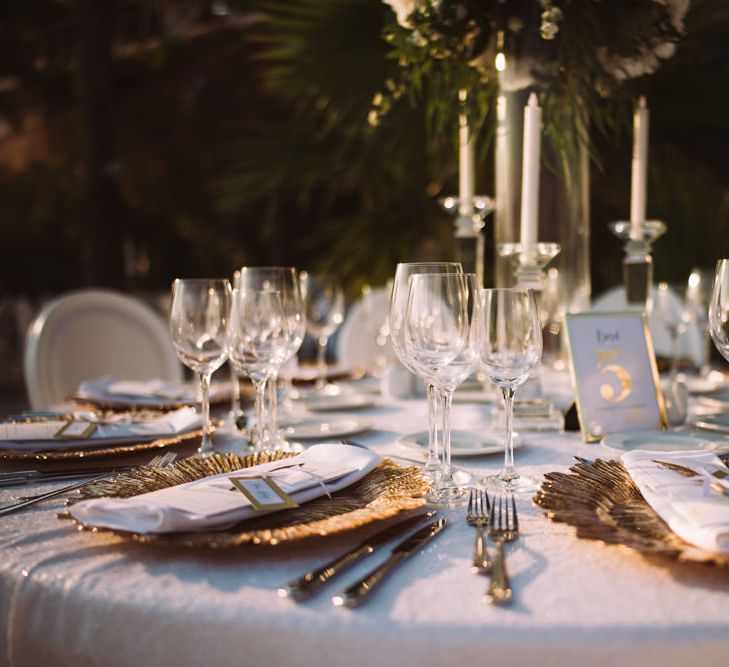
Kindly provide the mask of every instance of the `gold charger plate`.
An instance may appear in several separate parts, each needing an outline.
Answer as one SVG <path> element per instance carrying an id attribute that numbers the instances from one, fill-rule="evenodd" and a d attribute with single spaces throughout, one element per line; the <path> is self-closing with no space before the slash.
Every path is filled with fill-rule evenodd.
<path id="1" fill-rule="evenodd" d="M 225 548 L 247 544 L 274 544 L 316 536 L 327 536 L 354 529 L 376 521 L 387 519 L 403 511 L 413 510 L 423 506 L 429 485 L 417 467 L 400 467 L 389 459 L 385 459 L 359 481 L 336 493 L 310 501 L 298 507 L 243 521 L 228 530 L 159 534 L 142 534 L 85 525 L 64 512 L 58 516 L 74 521 L 83 530 L 108 532 L 146 544 L 194 547 Z M 206 458 L 186 458 L 165 469 L 146 467 L 118 475 L 113 481 L 102 481 L 84 488 L 79 498 L 68 500 L 69 504 L 90 498 L 111 497 L 125 498 L 196 480 L 210 475 L 234 471 L 296 455 L 288 452 L 262 452 L 244 456 L 229 454 L 219 454 Z"/>
<path id="2" fill-rule="evenodd" d="M 191 444 L 202 437 L 202 429 L 169 438 L 163 438 L 145 442 L 114 445 L 106 447 L 38 451 L 18 450 L 0 450 L 0 461 L 12 461 L 19 462 L 24 461 L 56 463 L 61 462 L 76 462 L 83 460 L 111 457 L 118 457 L 187 444 Z"/>
<path id="3" fill-rule="evenodd" d="M 676 535 L 645 500 L 626 469 L 619 460 L 598 460 L 593 462 L 576 464 L 570 468 L 570 473 L 553 472 L 545 475 L 545 480 L 534 497 L 534 502 L 545 510 L 550 519 L 574 526 L 579 538 L 598 540 L 608 543 L 628 546 L 646 555 L 663 557 L 680 561 L 708 562 L 723 567 L 729 567 L 729 555 L 705 551 L 686 542 Z"/>

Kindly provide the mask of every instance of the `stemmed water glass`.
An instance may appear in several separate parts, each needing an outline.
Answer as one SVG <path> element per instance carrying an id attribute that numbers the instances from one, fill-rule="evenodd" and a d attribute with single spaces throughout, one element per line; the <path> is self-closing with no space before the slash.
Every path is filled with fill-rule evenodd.
<path id="1" fill-rule="evenodd" d="M 513 401 L 516 387 L 525 382 L 533 368 L 539 363 L 542 352 L 542 336 L 537 307 L 533 293 L 529 290 L 513 288 L 509 289 L 485 289 L 481 291 L 484 325 L 481 359 L 482 366 L 491 382 L 501 389 L 505 406 L 505 466 L 499 474 L 483 478 L 486 488 L 499 492 L 508 491 L 514 492 L 535 490 L 539 485 L 536 479 L 518 474 L 514 465 L 513 442 Z"/>
<path id="2" fill-rule="evenodd" d="M 256 425 L 254 432 L 254 447 L 259 450 L 265 448 L 266 438 L 266 425 L 264 404 L 266 385 L 269 379 L 277 373 L 290 351 L 290 335 L 285 309 L 280 291 L 257 290 L 242 288 L 233 290 L 233 301 L 227 338 L 228 352 L 231 360 L 238 370 L 249 376 L 255 387 Z"/>
<path id="3" fill-rule="evenodd" d="M 704 354 L 703 363 L 699 371 L 699 377 L 710 379 L 711 367 L 711 355 L 712 341 L 709 329 L 709 306 L 712 292 L 714 273 L 712 269 L 693 269 L 689 277 L 686 292 L 686 301 L 693 314 L 694 318 L 700 331 L 704 344 Z"/>
<path id="4" fill-rule="evenodd" d="M 299 277 L 294 267 L 245 267 L 240 269 L 235 286 L 241 290 L 276 291 L 280 294 L 288 325 L 289 339 L 286 356 L 281 365 L 288 362 L 298 351 L 303 343 L 306 321 L 304 304 Z M 267 446 L 272 449 L 286 446 L 286 441 L 282 440 L 278 432 L 277 401 L 277 385 L 280 367 L 275 367 L 268 381 L 268 413 Z"/>
<path id="5" fill-rule="evenodd" d="M 311 274 L 302 272 L 302 287 L 305 305 L 306 328 L 310 335 L 316 339 L 318 348 L 317 361 L 318 375 L 315 386 L 317 390 L 323 392 L 326 386 L 326 376 L 327 372 L 326 353 L 328 341 L 342 322 L 344 318 L 344 293 L 334 278 L 324 275 Z"/>
<path id="6" fill-rule="evenodd" d="M 404 331 L 404 321 L 411 277 L 420 274 L 443 273 L 462 273 L 461 263 L 451 262 L 419 262 L 415 263 L 398 263 L 393 282 L 388 316 L 389 322 L 390 341 L 397 357 L 406 369 L 413 373 L 418 374 L 405 350 L 403 335 Z M 428 382 L 427 391 L 428 419 L 428 453 L 424 471 L 425 476 L 432 482 L 433 489 L 439 476 L 441 467 L 438 452 L 436 417 L 436 389 L 434 383 Z"/>
<path id="7" fill-rule="evenodd" d="M 407 357 L 418 371 L 418 375 L 438 389 L 442 400 L 442 439 L 443 447 L 441 472 L 436 484 L 436 501 L 444 505 L 454 505 L 463 497 L 465 490 L 456 484 L 451 465 L 450 418 L 452 399 L 456 387 L 466 379 L 478 365 L 483 328 L 479 293 L 475 274 L 448 273 L 444 274 L 416 274 L 411 277 L 404 326 L 404 340 Z"/>
<path id="8" fill-rule="evenodd" d="M 658 285 L 653 304 L 653 314 L 665 329 L 669 336 L 671 349 L 670 354 L 671 358 L 670 375 L 671 382 L 675 382 L 678 371 L 679 356 L 678 351 L 678 341 L 680 336 L 686 332 L 695 315 L 694 311 L 684 298 L 685 292 L 683 286 L 676 286 L 670 287 L 666 282 L 662 282 Z"/>
<path id="9" fill-rule="evenodd" d="M 729 362 L 729 259 L 722 259 L 717 262 L 717 266 L 709 309 L 709 327 L 711 336 L 717 349 L 724 358 Z"/>
<path id="10" fill-rule="evenodd" d="M 210 434 L 209 384 L 212 373 L 221 366 L 227 357 L 226 333 L 231 307 L 231 285 L 226 279 L 176 279 L 172 287 L 172 298 L 169 321 L 169 328 L 174 349 L 181 361 L 198 375 L 201 389 L 202 402 L 203 436 L 197 452 L 200 456 L 210 456 L 213 452 Z"/>

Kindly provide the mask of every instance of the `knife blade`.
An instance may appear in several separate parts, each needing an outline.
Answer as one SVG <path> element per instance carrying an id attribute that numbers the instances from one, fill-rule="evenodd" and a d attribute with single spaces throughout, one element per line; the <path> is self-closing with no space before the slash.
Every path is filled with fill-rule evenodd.
<path id="1" fill-rule="evenodd" d="M 422 521 L 436 515 L 436 511 L 427 511 L 401 520 L 375 533 L 360 543 L 352 550 L 328 562 L 322 566 L 290 582 L 278 589 L 278 597 L 288 597 L 296 601 L 300 601 L 307 598 L 333 577 L 342 572 L 364 557 L 377 551 L 386 543 L 394 538 L 399 536 Z"/>
<path id="2" fill-rule="evenodd" d="M 447 522 L 445 518 L 440 518 L 417 531 L 394 547 L 388 559 L 342 593 L 332 598 L 332 602 L 334 606 L 356 607 L 364 601 L 372 591 L 385 577 L 390 572 L 398 565 L 414 553 L 423 545 L 443 530 Z"/>

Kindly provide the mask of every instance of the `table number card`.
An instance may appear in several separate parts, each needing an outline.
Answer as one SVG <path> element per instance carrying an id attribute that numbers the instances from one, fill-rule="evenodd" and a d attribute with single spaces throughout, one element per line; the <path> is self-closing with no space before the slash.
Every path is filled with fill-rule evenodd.
<path id="1" fill-rule="evenodd" d="M 571 372 L 583 438 L 587 442 L 598 441 L 607 434 L 629 430 L 666 428 L 667 422 L 664 400 L 661 392 L 652 340 L 645 315 L 641 313 L 600 313 L 567 314 L 566 324 L 571 360 Z"/>

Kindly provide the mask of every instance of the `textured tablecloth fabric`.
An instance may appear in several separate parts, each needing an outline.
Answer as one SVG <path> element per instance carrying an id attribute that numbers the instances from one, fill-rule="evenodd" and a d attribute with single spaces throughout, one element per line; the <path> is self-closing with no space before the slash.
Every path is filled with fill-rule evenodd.
<path id="1" fill-rule="evenodd" d="M 277 597 L 278 586 L 353 546 L 365 532 L 272 547 L 246 547 L 217 553 L 144 546 L 106 534 L 80 533 L 55 515 L 63 502 L 54 501 L 2 519 L 0 526 L 0 665 L 31 667 L 38 665 L 90 666 L 193 665 L 280 667 L 285 665 L 422 667 L 446 665 L 729 665 L 729 571 L 708 566 L 645 558 L 627 548 L 576 539 L 571 528 L 548 521 L 527 495 L 519 498 L 521 539 L 506 549 L 516 598 L 511 608 L 497 608 L 483 602 L 487 579 L 469 571 L 474 532 L 465 522 L 462 509 L 448 514 L 453 520 L 443 534 L 399 568 L 363 608 L 352 610 L 332 607 L 330 598 L 385 557 L 375 554 L 305 604 Z M 574 455 L 615 458 L 620 455 L 600 445 L 584 445 L 577 434 L 524 433 L 525 445 L 516 451 L 517 467 L 532 474 L 568 468 Z M 403 401 L 356 413 L 374 419 L 377 429 L 356 438 L 381 454 L 398 453 L 394 443 L 399 434 L 422 429 L 426 422 L 425 401 Z M 486 405 L 455 405 L 454 429 L 485 428 L 490 416 Z M 457 460 L 456 464 L 479 474 L 498 470 L 502 458 L 497 456 Z M 2 489 L 0 502 L 10 502 L 12 494 Z"/>

